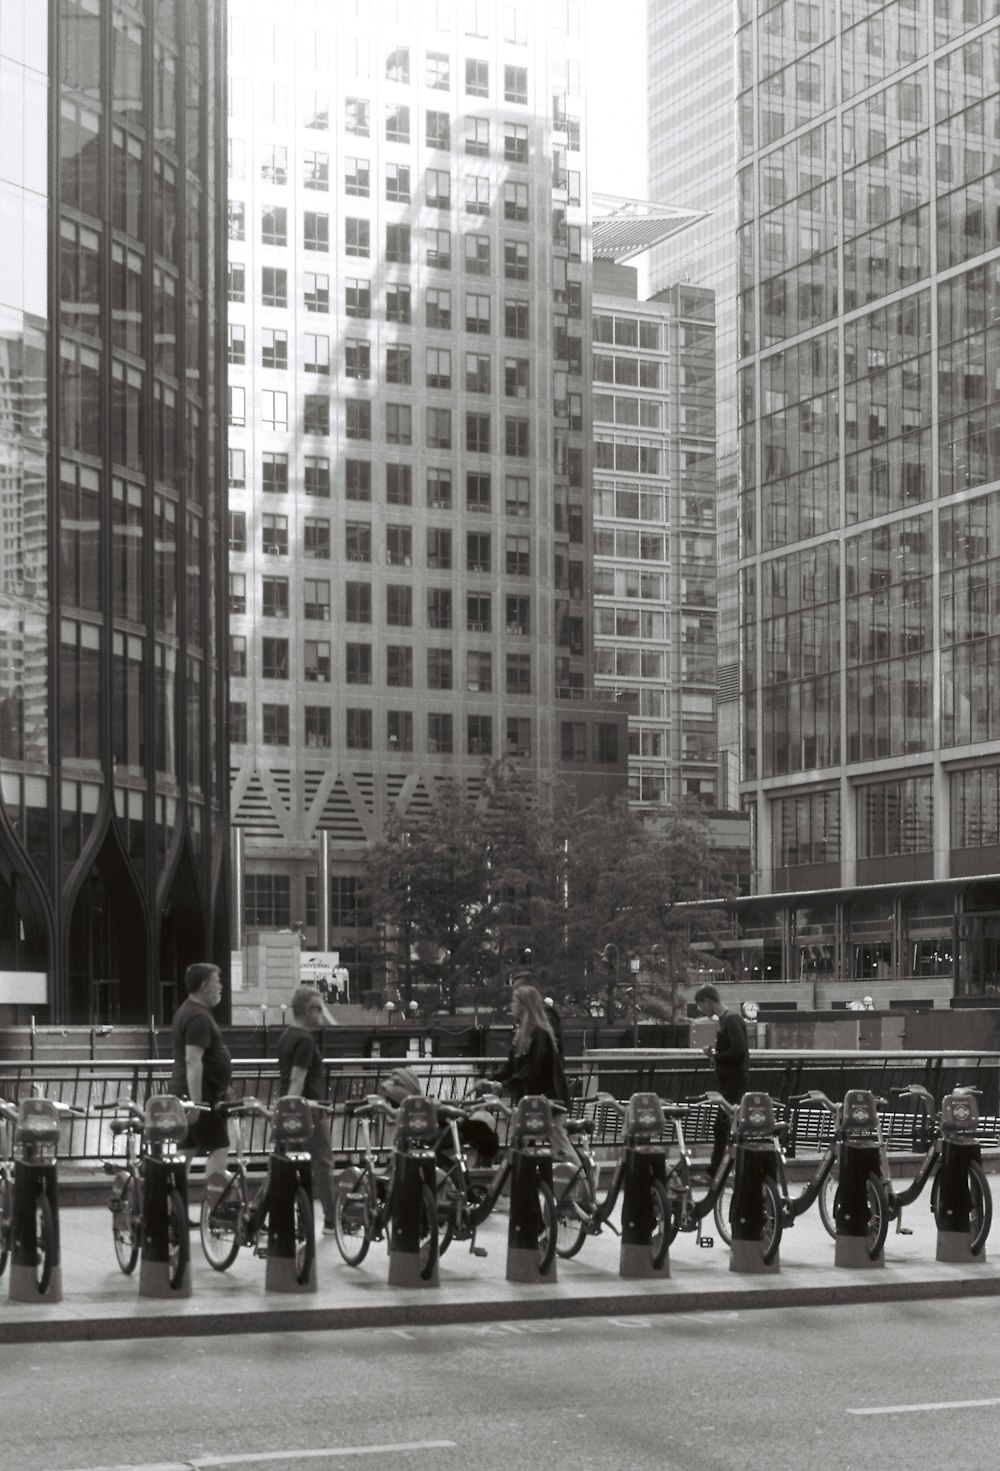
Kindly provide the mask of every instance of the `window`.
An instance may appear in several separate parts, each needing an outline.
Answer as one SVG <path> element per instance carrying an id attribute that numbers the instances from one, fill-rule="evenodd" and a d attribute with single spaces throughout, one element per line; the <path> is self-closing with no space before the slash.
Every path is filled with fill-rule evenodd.
<path id="1" fill-rule="evenodd" d="M 367 502 L 371 500 L 371 464 L 367 461 L 352 459 L 347 459 L 345 470 L 345 493 L 347 499 Z"/>
<path id="2" fill-rule="evenodd" d="M 262 709 L 262 738 L 265 745 L 280 746 L 284 747 L 289 745 L 289 710 L 287 705 L 263 704 Z M 265 875 L 246 875 L 245 882 L 247 886 L 245 901 L 248 908 L 251 903 L 256 903 L 256 895 L 252 899 L 250 887 L 251 882 L 258 884 Z M 276 875 L 272 877 L 276 884 L 283 884 L 287 893 L 288 878 Z M 290 916 L 290 904 L 286 902 L 283 909 L 283 917 L 286 921 Z"/>
<path id="3" fill-rule="evenodd" d="M 472 233 L 465 236 L 465 269 L 468 274 L 490 276 L 491 260 L 490 238 L 485 235 Z"/>
<path id="4" fill-rule="evenodd" d="M 348 642 L 345 647 L 345 663 L 346 683 L 351 684 L 371 684 L 372 678 L 372 656 L 371 645 Z"/>
<path id="5" fill-rule="evenodd" d="M 409 284 L 391 283 L 386 287 L 386 320 L 409 325 L 411 318 L 411 292 Z M 428 297 L 433 293 L 428 292 Z"/>
<path id="6" fill-rule="evenodd" d="M 506 279 L 524 281 L 528 280 L 529 263 L 528 246 L 526 242 L 506 240 L 504 244 L 504 274 Z"/>
<path id="7" fill-rule="evenodd" d="M 432 629 L 444 630 L 452 628 L 452 594 L 450 589 L 438 589 L 430 588 L 427 593 L 427 626 Z"/>
<path id="8" fill-rule="evenodd" d="M 285 185 L 287 181 L 287 147 L 283 145 L 265 145 L 262 150 L 261 161 L 261 176 L 264 181 L 271 182 L 278 185 Z"/>
<path id="9" fill-rule="evenodd" d="M 529 218 L 528 198 L 528 184 L 508 181 L 504 185 L 504 219 L 513 222 L 527 222 Z"/>
<path id="10" fill-rule="evenodd" d="M 505 476 L 505 509 L 507 515 L 526 516 L 530 514 L 530 483 L 528 477 L 522 476 Z"/>
<path id="11" fill-rule="evenodd" d="M 491 388 L 491 360 L 488 355 L 466 352 L 465 357 L 465 388 L 467 392 L 488 394 Z"/>
<path id="12" fill-rule="evenodd" d="M 386 111 L 386 128 L 385 132 L 386 140 L 391 142 L 410 143 L 410 110 L 408 106 L 398 106 L 388 105 Z"/>
<path id="13" fill-rule="evenodd" d="M 288 456 L 284 453 L 264 452 L 262 456 L 262 490 L 266 493 L 287 493 L 288 487 Z"/>
<path id="14" fill-rule="evenodd" d="M 287 306 L 287 272 L 284 268 L 262 267 L 262 304 L 283 308 Z"/>
<path id="15" fill-rule="evenodd" d="M 304 371 L 308 373 L 314 373 L 322 375 L 328 375 L 330 370 L 329 359 L 329 337 L 322 334 L 304 333 L 303 337 L 304 347 Z"/>
<path id="16" fill-rule="evenodd" d="M 465 153 L 470 155 L 477 156 L 489 156 L 489 120 L 484 118 L 471 118 L 466 121 Z"/>
<path id="17" fill-rule="evenodd" d="M 247 674 L 247 640 L 245 635 L 231 635 L 229 645 L 229 672 L 231 677 L 238 678 L 245 678 Z"/>
<path id="18" fill-rule="evenodd" d="M 240 324 L 230 323 L 228 329 L 228 363 L 236 365 L 244 365 L 246 360 L 245 347 L 245 327 Z"/>
<path id="19" fill-rule="evenodd" d="M 387 383 L 410 384 L 412 380 L 412 355 L 410 346 L 400 345 L 386 347 L 386 367 L 385 374 Z"/>
<path id="20" fill-rule="evenodd" d="M 329 123 L 329 95 L 324 91 L 311 90 L 304 94 L 303 120 L 306 128 L 316 130 L 327 131 Z"/>
<path id="21" fill-rule="evenodd" d="M 411 245 L 410 228 L 409 224 L 389 223 L 386 227 L 386 235 L 385 258 L 388 263 L 409 264 L 411 257 Z"/>
<path id="22" fill-rule="evenodd" d="M 289 611 L 289 586 L 287 578 L 265 577 L 262 580 L 262 611 L 264 617 L 287 619 Z"/>
<path id="23" fill-rule="evenodd" d="M 531 654 L 518 654 L 506 653 L 506 690 L 508 694 L 527 695 L 531 694 Z"/>
<path id="24" fill-rule="evenodd" d="M 426 443 L 429 448 L 450 449 L 452 442 L 452 425 L 451 410 L 446 408 L 428 407 L 426 411 Z"/>
<path id="25" fill-rule="evenodd" d="M 371 402 L 364 400 L 346 400 L 346 437 L 350 440 L 371 440 Z"/>
<path id="26" fill-rule="evenodd" d="M 334 875 L 331 881 L 331 923 L 336 927 L 351 927 L 370 928 L 372 923 L 371 907 L 367 900 L 358 892 L 359 880 L 352 876 Z"/>
<path id="27" fill-rule="evenodd" d="M 484 97 L 489 97 L 489 65 L 487 61 L 468 58 L 465 63 L 465 92 L 467 96 Z"/>
<path id="28" fill-rule="evenodd" d="M 324 212 L 304 211 L 304 222 L 303 245 L 305 250 L 325 252 L 329 251 L 329 216 Z M 364 236 L 364 249 L 351 250 L 349 238 L 347 254 L 368 255 L 367 234 Z M 367 232 L 367 222 L 358 222 L 363 224 Z"/>
<path id="29" fill-rule="evenodd" d="M 412 409 L 411 405 L 387 403 L 385 407 L 385 428 L 386 442 L 393 444 L 403 444 L 408 445 L 412 443 Z"/>
<path id="30" fill-rule="evenodd" d="M 228 238 L 232 241 L 243 241 L 245 237 L 245 202 L 230 199 L 228 203 Z"/>
<path id="31" fill-rule="evenodd" d="M 408 526 L 396 525 L 387 525 L 386 530 L 386 560 L 388 565 L 397 566 L 412 566 L 412 528 Z"/>
<path id="32" fill-rule="evenodd" d="M 387 744 L 392 751 L 413 751 L 413 716 L 411 711 L 399 711 L 389 710 L 387 714 Z"/>
<path id="33" fill-rule="evenodd" d="M 466 506 L 469 511 L 480 512 L 489 512 L 491 507 L 491 476 L 487 473 L 468 472 L 466 479 Z"/>
<path id="34" fill-rule="evenodd" d="M 426 354 L 426 383 L 428 388 L 449 389 L 451 385 L 451 350 L 436 348 L 428 348 Z"/>
<path id="35" fill-rule="evenodd" d="M 370 257 L 370 222 L 365 219 L 348 217 L 345 221 L 345 251 L 348 256 L 361 257 Z"/>
<path id="36" fill-rule="evenodd" d="M 529 304 L 525 301 L 507 300 L 504 308 L 505 330 L 505 336 L 510 339 L 529 339 Z"/>
<path id="37" fill-rule="evenodd" d="M 370 624 L 372 620 L 372 610 L 371 587 L 370 583 L 361 583 L 349 581 L 345 584 L 345 617 L 347 622 L 352 623 Z"/>
<path id="38" fill-rule="evenodd" d="M 325 457 L 311 456 L 304 456 L 304 491 L 308 497 L 329 498 L 331 489 L 330 466 L 329 459 Z"/>
<path id="39" fill-rule="evenodd" d="M 262 426 L 267 429 L 287 431 L 288 426 L 287 393 L 283 391 L 276 391 L 264 390 L 261 395 L 262 407 Z"/>
<path id="40" fill-rule="evenodd" d="M 528 12 L 527 7 L 504 4 L 504 40 L 511 43 L 522 45 L 527 44 L 528 24 L 527 20 Z"/>
<path id="41" fill-rule="evenodd" d="M 385 174 L 385 196 L 387 201 L 408 203 L 410 199 L 410 166 L 394 163 L 387 163 Z"/>
<path id="42" fill-rule="evenodd" d="M 466 210 L 469 214 L 485 216 L 490 214 L 490 181 L 487 176 L 471 175 L 466 178 Z"/>
<path id="43" fill-rule="evenodd" d="M 325 313 L 329 311 L 329 275 L 306 272 L 304 276 L 304 304 L 307 312 L 318 312 Z"/>
<path id="44" fill-rule="evenodd" d="M 527 458 L 529 454 L 530 431 L 528 418 L 505 416 L 505 454 L 510 457 L 518 457 Z"/>
<path id="45" fill-rule="evenodd" d="M 490 452 L 490 414 L 466 412 L 466 448 L 469 452 L 486 454 Z"/>
<path id="46" fill-rule="evenodd" d="M 229 485 L 234 488 L 245 488 L 246 483 L 245 470 L 245 450 L 233 448 L 228 451 Z"/>
<path id="47" fill-rule="evenodd" d="M 427 689 L 451 689 L 453 685 L 453 676 L 452 653 L 450 649 L 442 649 L 428 648 L 427 653 Z"/>
<path id="48" fill-rule="evenodd" d="M 331 676 L 331 643 L 325 640 L 305 640 L 303 647 L 303 674 L 306 681 L 329 683 Z"/>
<path id="49" fill-rule="evenodd" d="M 261 516 L 262 551 L 264 555 L 288 555 L 288 516 L 267 513 Z"/>
<path id="50" fill-rule="evenodd" d="M 386 79 L 392 81 L 408 85 L 410 80 L 410 55 L 409 48 L 404 46 L 397 46 L 388 52 L 386 60 Z"/>
<path id="51" fill-rule="evenodd" d="M 429 288 L 425 294 L 425 313 L 426 327 L 447 330 L 451 328 L 451 290 L 440 288 Z"/>
<path id="52" fill-rule="evenodd" d="M 507 357 L 505 361 L 505 393 L 507 397 L 523 398 L 530 398 L 529 377 L 530 367 L 528 359 Z"/>
<path id="53" fill-rule="evenodd" d="M 489 533 L 483 532 L 468 532 L 466 537 L 467 555 L 467 570 L 471 572 L 489 573 L 491 569 L 491 538 Z"/>
<path id="54" fill-rule="evenodd" d="M 519 575 L 526 576 L 530 574 L 530 539 L 527 535 L 509 534 L 505 537 L 506 567 L 507 575 Z"/>
<path id="55" fill-rule="evenodd" d="M 371 563 L 372 540 L 370 523 L 363 523 L 348 521 L 345 526 L 345 544 L 347 561 Z"/>
<path id="56" fill-rule="evenodd" d="M 616 725 L 602 722 L 597 722 L 593 728 L 593 758 L 595 762 L 603 764 L 616 764 L 618 760 L 618 729 Z"/>
<path id="57" fill-rule="evenodd" d="M 303 583 L 303 606 L 304 616 L 307 621 L 317 621 L 330 622 L 330 584 L 328 580 L 306 578 Z"/>
<path id="58" fill-rule="evenodd" d="M 427 737 L 428 751 L 432 753 L 450 754 L 453 750 L 453 727 L 452 716 L 447 713 L 439 713 L 429 712 L 427 719 Z"/>
<path id="59" fill-rule="evenodd" d="M 465 330 L 470 333 L 489 335 L 491 330 L 491 298 L 484 294 L 467 292 L 465 298 Z"/>
<path id="60" fill-rule="evenodd" d="M 311 150 L 305 150 L 303 156 L 303 185 L 305 189 L 320 190 L 326 191 L 329 187 L 329 154 L 325 152 L 319 152 Z M 355 163 L 367 165 L 366 161 L 355 159 Z"/>
<path id="61" fill-rule="evenodd" d="M 427 110 L 425 117 L 425 139 L 427 148 L 445 151 L 450 150 L 450 116 L 446 112 L 431 110 Z"/>
<path id="62" fill-rule="evenodd" d="M 348 708 L 346 712 L 346 745 L 348 749 L 357 749 L 370 750 L 372 746 L 372 714 L 371 710 Z"/>
<path id="63" fill-rule="evenodd" d="M 331 747 L 331 713 L 329 707 L 305 705 L 304 710 L 305 744 L 309 748 L 325 749 Z"/>
<path id="64" fill-rule="evenodd" d="M 261 335 L 262 359 L 262 367 L 266 369 L 283 370 L 287 369 L 288 363 L 287 333 L 283 330 L 264 328 Z"/>
<path id="65" fill-rule="evenodd" d="M 345 287 L 345 312 L 348 317 L 366 319 L 370 318 L 370 282 L 355 278 L 348 278 Z"/>
<path id="66" fill-rule="evenodd" d="M 531 722 L 529 718 L 508 717 L 506 721 L 506 734 L 507 750 L 509 754 L 527 757 L 531 755 Z"/>
<path id="67" fill-rule="evenodd" d="M 370 132 L 370 103 L 368 99 L 348 97 L 345 100 L 345 132 L 358 136 L 368 137 Z"/>
<path id="68" fill-rule="evenodd" d="M 330 423 L 329 400 L 325 396 L 306 394 L 303 401 L 303 429 L 305 434 L 320 435 L 328 435 L 330 431 Z"/>
<path id="69" fill-rule="evenodd" d="M 264 206 L 262 210 L 261 235 L 262 243 L 284 247 L 287 243 L 287 211 L 286 207 Z"/>
<path id="70" fill-rule="evenodd" d="M 520 104 L 527 104 L 528 98 L 528 90 L 527 67 L 505 66 L 504 71 L 504 93 L 505 101 Z"/>
<path id="71" fill-rule="evenodd" d="M 262 674 L 265 679 L 278 679 L 287 680 L 289 672 L 289 642 L 287 638 L 266 637 L 262 637 Z"/>
<path id="72" fill-rule="evenodd" d="M 370 344 L 367 339 L 346 338 L 345 343 L 345 374 L 349 378 L 366 380 L 370 378 Z"/>
<path id="73" fill-rule="evenodd" d="M 427 528 L 427 567 L 438 569 L 450 569 L 452 564 L 452 544 L 451 531 L 443 528 Z"/>
<path id="74" fill-rule="evenodd" d="M 386 683 L 389 688 L 411 688 L 413 684 L 413 649 L 407 646 L 386 645 Z"/>
<path id="75" fill-rule="evenodd" d="M 474 755 L 492 755 L 492 717 L 488 715 L 470 714 L 466 716 L 467 728 L 467 754 Z"/>
<path id="76" fill-rule="evenodd" d="M 412 601 L 413 592 L 410 586 L 390 584 L 386 587 L 386 621 L 389 626 L 406 627 L 411 627 L 413 622 Z"/>
<path id="77" fill-rule="evenodd" d="M 241 303 L 245 301 L 245 268 L 244 264 L 230 263 L 228 267 L 228 298 L 230 302 Z"/>
<path id="78" fill-rule="evenodd" d="M 428 267 L 445 270 L 451 270 L 451 236 L 450 231 L 441 229 L 427 229 L 425 233 L 426 251 L 426 263 Z"/>
<path id="79" fill-rule="evenodd" d="M 450 509 L 452 505 L 452 476 L 450 468 L 430 468 L 427 473 L 426 487 L 427 491 L 427 503 L 430 508 L 443 509 Z"/>
<path id="80" fill-rule="evenodd" d="M 517 164 L 528 164 L 528 130 L 526 126 L 507 123 L 504 128 L 504 156 L 506 161 Z"/>
<path id="81" fill-rule="evenodd" d="M 230 385 L 228 392 L 229 402 L 229 410 L 228 421 L 231 426 L 238 427 L 245 427 L 246 422 L 245 401 L 245 388 Z"/>
<path id="82" fill-rule="evenodd" d="M 246 602 L 246 575 L 231 573 L 229 577 L 229 610 L 231 615 L 236 616 L 244 615 L 247 611 Z"/>
<path id="83" fill-rule="evenodd" d="M 412 505 L 412 466 L 405 464 L 397 464 L 391 463 L 386 465 L 386 503 L 390 505 Z"/>
<path id="84" fill-rule="evenodd" d="M 530 599 L 522 596 L 508 595 L 505 601 L 505 621 L 507 634 L 525 636 L 530 635 Z"/>
<path id="85" fill-rule="evenodd" d="M 230 511 L 228 517 L 229 532 L 228 537 L 228 544 L 230 552 L 246 552 L 247 548 L 246 529 L 246 512 Z"/>
<path id="86" fill-rule="evenodd" d="M 447 52 L 428 51 L 425 55 L 425 82 L 428 89 L 450 91 L 450 58 Z"/>
<path id="87" fill-rule="evenodd" d="M 491 599 L 490 594 L 476 593 L 467 595 L 467 608 L 466 627 L 469 632 L 491 632 Z"/>

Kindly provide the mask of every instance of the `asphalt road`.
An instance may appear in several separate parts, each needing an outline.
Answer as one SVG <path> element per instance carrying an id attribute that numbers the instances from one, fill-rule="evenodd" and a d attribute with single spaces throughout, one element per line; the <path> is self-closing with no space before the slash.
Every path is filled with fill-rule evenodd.
<path id="1" fill-rule="evenodd" d="M 0 1349 L 1 1471 L 189 1470 L 204 1467 L 315 1471 L 319 1467 L 391 1466 L 394 1471 L 537 1471 L 618 1471 L 869 1471 L 874 1464 L 915 1471 L 988 1471 L 1000 1461 L 1000 1321 L 994 1301 L 972 1300 L 905 1304 L 473 1325 L 457 1327 L 47 1345 Z"/>

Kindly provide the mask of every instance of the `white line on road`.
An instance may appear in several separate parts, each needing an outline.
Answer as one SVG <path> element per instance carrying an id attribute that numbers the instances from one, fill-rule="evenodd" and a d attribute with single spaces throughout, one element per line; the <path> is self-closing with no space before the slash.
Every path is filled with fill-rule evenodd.
<path id="1" fill-rule="evenodd" d="M 945 1402 L 931 1402 L 905 1405 L 862 1408 L 847 1408 L 846 1413 L 857 1416 L 893 1415 L 945 1410 L 996 1406 L 1000 1404 L 1000 1397 L 982 1399 Z"/>
<path id="2" fill-rule="evenodd" d="M 75 1471 L 200 1471 L 204 1468 L 222 1467 L 232 1465 L 245 1465 L 301 1459 L 340 1458 L 399 1452 L 413 1452 L 456 1448 L 456 1443 L 448 1440 L 349 1447 L 306 1449 L 292 1449 L 253 1453 L 235 1453 L 217 1456 L 197 1456 L 187 1460 L 164 1463 L 150 1463 L 84 1468 L 75 1468 Z"/>

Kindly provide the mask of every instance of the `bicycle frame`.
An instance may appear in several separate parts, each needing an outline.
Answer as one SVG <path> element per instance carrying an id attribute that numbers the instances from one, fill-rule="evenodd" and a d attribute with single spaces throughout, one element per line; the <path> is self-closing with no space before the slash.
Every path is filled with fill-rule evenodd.
<path id="1" fill-rule="evenodd" d="M 712 1210 L 722 1195 L 735 1161 L 737 1142 L 732 1126 L 737 1110 L 718 1095 L 713 1094 L 707 1099 L 724 1107 L 729 1114 L 731 1123 L 730 1135 L 724 1155 L 709 1184 L 705 1195 L 697 1201 L 693 1198 L 690 1179 L 691 1153 L 684 1137 L 682 1117 L 678 1114 L 673 1115 L 679 1157 L 672 1167 L 668 1164 L 667 1189 L 675 1195 L 676 1201 L 678 1230 L 693 1232 Z"/>
<path id="2" fill-rule="evenodd" d="M 801 1192 L 794 1196 L 789 1194 L 786 1169 L 786 1156 L 779 1134 L 775 1138 L 775 1177 L 782 1209 L 782 1226 L 790 1226 L 816 1202 L 826 1180 L 839 1157 L 840 1128 L 840 1106 L 831 1104 L 829 1100 L 813 1098 L 813 1101 L 820 1101 L 832 1112 L 834 1119 L 834 1129 L 831 1138 L 815 1168 L 812 1175 Z"/>
<path id="3" fill-rule="evenodd" d="M 439 1174 L 437 1195 L 442 1218 L 450 1226 L 455 1240 L 474 1240 L 475 1233 L 491 1213 L 510 1176 L 512 1167 L 509 1155 L 496 1169 L 482 1194 L 472 1199 L 475 1186 L 465 1147 L 459 1135 L 460 1118 L 450 1117 L 434 1142 Z M 448 1138 L 454 1159 L 447 1167 L 442 1163 L 440 1148 Z M 455 1197 L 450 1201 L 444 1188 L 450 1185 Z"/>

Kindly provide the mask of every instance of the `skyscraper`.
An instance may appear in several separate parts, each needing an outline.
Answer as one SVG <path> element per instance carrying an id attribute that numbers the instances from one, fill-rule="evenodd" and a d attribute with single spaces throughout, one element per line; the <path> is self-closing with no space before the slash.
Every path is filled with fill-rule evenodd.
<path id="1" fill-rule="evenodd" d="M 221 116 L 224 96 L 224 11 L 221 3 L 117 3 L 101 0 L 10 1 L 0 12 L 4 108 L 0 145 L 4 206 L 0 284 L 0 1000 L 12 1020 L 33 1013 L 61 1021 L 144 1020 L 170 1012 L 174 982 L 187 961 L 226 955 L 227 789 L 222 697 L 221 516 L 225 447 L 217 400 L 225 375 L 218 325 L 224 213 Z"/>
<path id="2" fill-rule="evenodd" d="M 488 760 L 508 756 L 541 774 L 563 769 L 594 794 L 625 787 L 626 712 L 593 699 L 589 407 L 590 308 L 583 91 L 582 5 L 570 0 L 538 4 L 350 3 L 294 10 L 263 0 L 232 15 L 230 73 L 230 590 L 236 909 L 249 928 L 299 926 L 311 947 L 336 949 L 356 971 L 369 918 L 358 906 L 359 863 L 391 812 L 425 813 L 441 782 L 459 782 L 474 801 Z M 582 726 L 585 758 L 576 765 L 575 727 Z"/>

